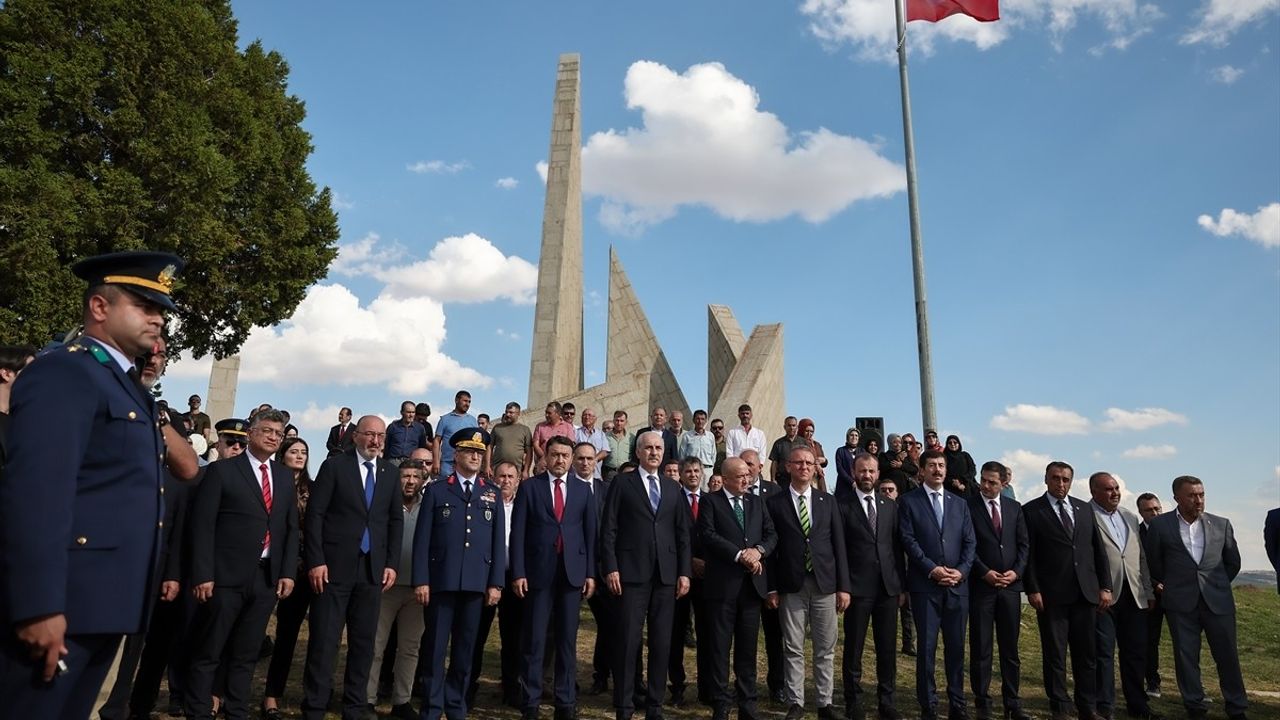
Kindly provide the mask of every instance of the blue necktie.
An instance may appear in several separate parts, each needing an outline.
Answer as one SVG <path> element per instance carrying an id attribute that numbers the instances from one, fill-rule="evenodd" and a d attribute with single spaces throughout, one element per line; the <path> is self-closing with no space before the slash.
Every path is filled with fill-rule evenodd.
<path id="1" fill-rule="evenodd" d="M 941 493 L 940 491 L 932 491 L 931 493 L 933 500 L 933 507 L 939 528 L 941 530 L 943 526 L 943 511 Z"/>
<path id="2" fill-rule="evenodd" d="M 653 512 L 656 514 L 660 501 L 661 496 L 656 475 L 648 474 L 649 486 L 649 498 Z"/>
<path id="3" fill-rule="evenodd" d="M 365 486 L 365 490 L 366 508 L 371 507 L 374 492 L 375 482 L 373 466 L 373 462 L 367 461 L 362 464 L 366 467 Z M 370 534 L 366 523 L 366 527 L 362 536 L 360 549 L 362 553 L 367 554 L 370 550 Z"/>

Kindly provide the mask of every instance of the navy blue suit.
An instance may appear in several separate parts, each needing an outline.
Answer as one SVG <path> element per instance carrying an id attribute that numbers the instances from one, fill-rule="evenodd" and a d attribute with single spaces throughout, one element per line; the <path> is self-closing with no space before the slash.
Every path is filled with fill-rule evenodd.
<path id="1" fill-rule="evenodd" d="M 556 519 L 551 474 L 545 471 L 524 481 L 514 501 L 510 543 L 512 580 L 527 580 L 528 592 L 524 608 L 522 643 L 524 650 L 524 708 L 535 712 L 542 697 L 542 669 L 548 628 L 552 628 L 555 641 L 554 701 L 557 708 L 571 708 L 576 702 L 576 647 L 582 587 L 595 573 L 595 542 L 597 534 L 596 502 L 588 485 L 570 472 L 562 477 L 560 486 L 564 504 L 561 519 Z"/>
<path id="2" fill-rule="evenodd" d="M 88 715 L 123 634 L 144 633 L 158 585 L 157 561 L 161 547 L 163 462 L 164 444 L 156 422 L 155 405 L 102 345 L 87 337 L 38 357 L 16 380 L 11 401 L 11 426 L 7 438 L 9 457 L 0 490 L 0 643 L 0 716 L 23 718 L 84 718 Z M 13 630 L 15 624 L 54 614 L 65 615 L 68 672 L 45 684 Z"/>
<path id="3" fill-rule="evenodd" d="M 922 486 L 901 496 L 899 502 L 899 527 L 907 560 L 906 585 L 912 596 L 912 608 L 919 644 L 916 676 L 918 701 L 922 709 L 936 712 L 937 699 L 934 668 L 939 629 L 945 642 L 944 658 L 948 703 L 951 708 L 963 708 L 965 704 L 963 681 L 964 643 L 969 601 L 968 576 L 975 557 L 976 542 L 970 512 L 965 500 L 940 488 L 943 517 L 942 527 L 939 528 L 928 485 Z M 957 586 L 943 588 L 928 576 L 939 565 L 958 571 L 965 577 Z"/>
<path id="4" fill-rule="evenodd" d="M 506 570 L 504 508 L 499 488 L 479 476 L 475 479 L 470 500 L 466 499 L 463 486 L 456 474 L 450 474 L 446 479 L 426 486 L 413 541 L 412 586 L 429 586 L 424 652 L 429 653 L 429 661 L 422 665 L 425 696 L 422 717 L 426 720 L 437 720 L 443 714 L 451 720 L 467 716 L 465 694 L 469 684 L 475 644 L 487 589 L 503 587 Z M 449 668 L 446 676 L 444 655 L 451 644 Z"/>

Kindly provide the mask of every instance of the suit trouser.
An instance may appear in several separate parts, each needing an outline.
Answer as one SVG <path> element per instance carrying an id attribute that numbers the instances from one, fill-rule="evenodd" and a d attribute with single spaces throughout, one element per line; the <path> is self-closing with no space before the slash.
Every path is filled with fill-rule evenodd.
<path id="1" fill-rule="evenodd" d="M 646 582 L 624 583 L 618 602 L 618 632 L 621 639 L 614 652 L 614 707 L 619 714 L 629 714 L 635 710 L 635 691 L 641 667 L 641 642 L 647 622 L 647 665 L 648 675 L 645 699 L 646 715 L 657 716 L 661 713 L 670 649 L 672 618 L 675 600 L 675 586 L 660 583 L 655 569 L 654 576 Z"/>
<path id="2" fill-rule="evenodd" d="M 380 667 L 393 624 L 397 627 L 397 640 L 394 664 L 394 683 L 391 699 L 392 705 L 402 705 L 410 701 L 421 640 L 425 625 L 423 608 L 416 600 L 413 588 L 406 585 L 394 585 L 382 594 L 374 645 L 374 656 L 370 669 Z M 378 678 L 371 671 L 366 690 L 366 698 L 377 697 Z"/>
<path id="3" fill-rule="evenodd" d="M 706 666 L 709 690 L 715 708 L 726 710 L 737 700 L 740 718 L 754 718 L 757 708 L 757 658 L 761 605 L 759 596 L 753 584 L 749 579 L 742 581 L 738 593 L 732 597 L 705 600 L 709 636 L 706 643 L 707 657 Z M 735 679 L 732 691 L 728 682 L 730 644 L 733 651 L 732 664 Z"/>
<path id="4" fill-rule="evenodd" d="M 474 650 L 469 687 L 467 692 L 468 706 L 474 705 L 471 701 L 478 691 L 478 682 L 483 669 L 483 658 L 493 619 L 497 618 L 500 644 L 500 684 L 504 700 L 519 697 L 520 678 L 522 673 L 523 652 L 521 637 L 525 601 L 509 588 L 504 586 L 498 606 L 483 606 Z"/>
<path id="5" fill-rule="evenodd" d="M 1243 714 L 1248 706 L 1238 655 L 1237 634 L 1235 613 L 1220 615 L 1212 613 L 1201 599 L 1196 610 L 1189 612 L 1166 610 L 1174 653 L 1176 678 L 1185 708 L 1190 712 L 1202 712 L 1207 708 L 1200 670 L 1201 635 L 1207 639 L 1212 657 L 1217 667 L 1225 708 L 1229 716 Z"/>
<path id="6" fill-rule="evenodd" d="M 939 630 L 942 634 L 944 645 L 944 672 L 947 683 L 948 706 L 952 708 L 965 707 L 964 686 L 964 649 L 969 597 L 944 590 L 926 593 L 911 592 L 911 599 L 919 646 L 916 664 L 917 701 L 922 708 L 935 709 L 938 703 L 935 679 L 935 667 Z"/>
<path id="7" fill-rule="evenodd" d="M 1096 700 L 1095 639 L 1096 605 L 1084 600 L 1082 594 L 1076 602 L 1064 604 L 1045 604 L 1045 609 L 1037 615 L 1042 648 L 1042 667 L 1046 694 L 1049 699 L 1052 713 L 1067 713 L 1071 706 L 1071 698 L 1067 693 L 1066 658 L 1069 647 L 1071 658 L 1072 673 L 1075 684 L 1074 699 L 1077 711 L 1085 715 L 1094 712 Z"/>
<path id="8" fill-rule="evenodd" d="M 64 641 L 69 653 L 62 658 L 69 669 L 47 684 L 40 676 L 44 668 L 31 661 L 28 648 L 19 641 L 13 632 L 6 632 L 0 643 L 0 711 L 0 720 L 84 720 L 92 712 L 100 689 L 117 652 L 122 636 L 117 634 L 66 635 Z"/>
<path id="9" fill-rule="evenodd" d="M 427 661 L 422 679 L 424 691 L 422 714 L 423 720 L 438 720 L 442 715 L 453 720 L 466 717 L 467 710 L 465 694 L 469 684 L 472 661 L 485 593 L 481 592 L 438 592 L 432 593 L 426 609 L 426 636 L 424 650 Z M 445 667 L 446 650 L 449 656 L 448 668 Z"/>
<path id="10" fill-rule="evenodd" d="M 703 599 L 703 588 L 701 580 L 692 580 L 690 592 L 675 601 L 672 625 L 672 634 L 668 672 L 672 693 L 683 693 L 687 685 L 687 678 L 684 666 L 685 645 L 684 643 L 691 616 L 694 624 L 696 647 L 694 652 L 697 692 L 699 700 L 706 699 L 711 691 L 707 682 L 709 675 L 704 666 L 708 657 L 706 649 L 707 645 L 704 638 L 709 633 Z"/>
<path id="11" fill-rule="evenodd" d="M 189 668 L 187 688 L 187 708 L 191 716 L 200 720 L 211 718 L 215 679 L 221 663 L 225 662 L 226 682 L 222 707 L 227 717 L 233 720 L 249 718 L 249 700 L 253 673 L 261 647 L 262 639 L 276 601 L 275 586 L 268 576 L 269 568 L 264 562 L 253 573 L 247 584 L 240 588 L 215 588 L 212 596 L 197 613 L 192 636 L 193 651 Z"/>
<path id="12" fill-rule="evenodd" d="M 144 634 L 132 634 L 126 636 L 113 664 L 113 672 L 109 672 L 102 689 L 99 693 L 99 700 L 106 693 L 105 701 L 100 704 L 97 715 L 99 720 L 124 720 L 129 714 L 129 699 L 144 643 Z"/>
<path id="13" fill-rule="evenodd" d="M 332 688 L 332 678 L 344 624 L 347 631 L 347 654 L 343 681 L 342 716 L 347 720 L 362 718 L 366 711 L 367 685 L 372 663 L 373 647 L 381 596 L 381 584 L 373 582 L 367 555 L 359 558 L 355 581 L 328 583 L 322 592 L 313 596 L 308 624 L 309 635 L 304 676 L 304 697 L 301 706 L 303 719 L 322 720 L 328 705 Z"/>
<path id="14" fill-rule="evenodd" d="M 1002 703 L 1006 710 L 1020 709 L 1020 662 L 1018 645 L 1020 632 L 1021 608 L 1021 592 L 1007 589 L 980 589 L 975 586 L 985 582 L 979 579 L 970 582 L 970 679 L 977 709 L 990 709 L 993 703 L 990 694 L 994 649 L 993 645 L 999 645 Z"/>
<path id="15" fill-rule="evenodd" d="M 846 705 L 851 706 L 860 703 L 861 694 L 862 660 L 869 622 L 872 627 L 876 661 L 877 695 L 878 707 L 893 707 L 896 684 L 896 674 L 898 606 L 897 596 L 881 594 L 874 598 L 854 597 L 844 616 L 844 638 L 842 664 L 842 682 Z"/>
<path id="16" fill-rule="evenodd" d="M 604 684 L 608 682 L 611 672 L 611 658 L 615 641 L 614 634 L 616 630 L 617 600 L 601 583 L 594 594 L 588 600 L 588 605 L 595 621 L 596 631 L 592 655 L 593 683 Z"/>
<path id="17" fill-rule="evenodd" d="M 766 683 L 771 694 L 785 688 L 784 668 L 780 612 L 778 608 L 769 608 L 762 602 L 761 609 L 761 624 L 765 642 L 766 660 Z"/>
<path id="18" fill-rule="evenodd" d="M 1163 608 L 1158 603 L 1147 611 L 1147 635 L 1145 679 L 1146 687 L 1152 690 L 1159 690 L 1161 683 L 1159 671 L 1159 660 L 1160 640 L 1163 627 L 1165 614 Z"/>
<path id="19" fill-rule="evenodd" d="M 155 708 L 161 680 L 172 664 L 171 659 L 175 656 L 177 647 L 186 640 L 190 618 L 185 603 L 194 601 L 184 587 L 183 591 L 175 601 L 157 603 L 143 646 L 136 676 L 134 680 L 129 700 L 129 706 L 131 713 L 145 717 Z M 170 706 L 178 704 L 185 693 L 183 685 L 187 674 L 185 666 L 181 672 L 170 671 Z"/>
<path id="20" fill-rule="evenodd" d="M 571 585 L 565 574 L 563 563 L 559 563 L 551 587 L 530 588 L 525 599 L 521 644 L 524 656 L 524 686 L 523 709 L 536 712 L 542 698 L 543 662 L 547 649 L 548 627 L 554 640 L 554 703 L 556 708 L 572 708 L 576 703 L 576 644 L 580 614 L 582 587 Z"/>
<path id="21" fill-rule="evenodd" d="M 1127 711 L 1133 714 L 1144 714 L 1150 710 L 1144 687 L 1147 611 L 1138 607 L 1127 583 L 1124 583 L 1118 600 L 1097 616 L 1096 627 L 1097 665 L 1096 669 L 1097 709 L 1100 714 L 1111 715 L 1116 705 L 1115 678 L 1115 657 L 1118 644 L 1121 685 Z"/>
<path id="22" fill-rule="evenodd" d="M 813 669 L 817 706 L 821 708 L 832 704 L 834 675 L 834 657 L 837 633 L 836 600 L 834 593 L 822 593 L 811 573 L 807 575 L 799 592 L 780 594 L 780 617 L 784 658 L 784 674 L 787 694 L 792 704 L 804 706 L 805 669 L 804 650 L 807 628 L 812 639 Z"/>

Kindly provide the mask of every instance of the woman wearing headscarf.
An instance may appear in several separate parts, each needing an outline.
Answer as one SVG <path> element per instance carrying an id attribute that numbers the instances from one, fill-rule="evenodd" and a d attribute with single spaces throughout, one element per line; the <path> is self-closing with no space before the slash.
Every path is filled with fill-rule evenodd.
<path id="1" fill-rule="evenodd" d="M 834 493 L 836 497 L 841 497 L 845 494 L 853 492 L 854 487 L 853 468 L 854 460 L 860 450 L 858 446 L 860 434 L 856 427 L 850 427 L 846 433 L 846 443 L 836 450 L 835 458 L 837 477 L 837 483 Z"/>
<path id="2" fill-rule="evenodd" d="M 946 460 L 946 488 L 959 495 L 966 496 L 976 492 L 976 469 L 975 464 L 970 454 L 963 450 L 959 437 L 953 434 L 947 436 L 943 452 Z"/>

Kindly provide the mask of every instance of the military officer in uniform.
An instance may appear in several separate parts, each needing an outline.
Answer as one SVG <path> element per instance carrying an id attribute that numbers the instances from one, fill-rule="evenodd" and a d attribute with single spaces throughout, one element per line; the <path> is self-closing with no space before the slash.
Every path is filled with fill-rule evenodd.
<path id="1" fill-rule="evenodd" d="M 87 718 L 124 634 L 145 632 L 158 585 L 157 560 L 161 548 L 164 442 L 154 400 L 141 385 L 136 364 L 161 338 L 166 311 L 176 309 L 171 297 L 174 277 L 184 264 L 180 257 L 158 252 L 126 252 L 93 257 L 74 264 L 72 272 L 89 283 L 83 302 L 83 336 L 36 359 L 14 385 L 11 408 L 10 457 L 0 488 L 0 647 L 0 718 Z"/>
<path id="2" fill-rule="evenodd" d="M 215 448 L 217 455 L 216 459 L 226 459 L 233 458 L 243 453 L 248 441 L 248 422 L 242 419 L 234 418 L 227 418 L 217 422 L 215 426 L 217 437 Z"/>
<path id="3" fill-rule="evenodd" d="M 455 452 L 453 470 L 445 479 L 426 486 L 414 539 L 412 582 L 418 602 L 426 607 L 426 635 L 422 651 L 425 657 L 423 680 L 425 695 L 422 717 L 427 720 L 466 718 L 467 710 L 464 695 L 470 681 L 470 670 L 483 605 L 497 605 L 504 584 L 506 560 L 504 507 L 499 488 L 479 475 L 490 434 L 476 427 L 455 431 L 449 441 Z M 445 665 L 446 647 L 452 645 L 447 676 Z"/>

